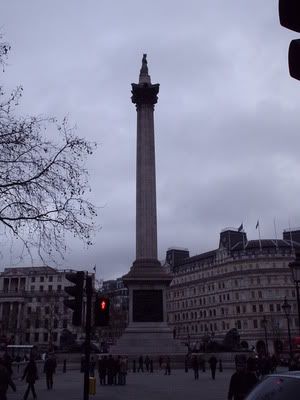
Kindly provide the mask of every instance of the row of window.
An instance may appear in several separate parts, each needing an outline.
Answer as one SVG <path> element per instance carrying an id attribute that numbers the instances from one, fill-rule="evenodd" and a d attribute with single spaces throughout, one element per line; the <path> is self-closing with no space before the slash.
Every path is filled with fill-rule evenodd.
<path id="1" fill-rule="evenodd" d="M 257 291 L 253 291 L 249 292 L 245 291 L 242 293 L 236 292 L 232 293 L 232 296 L 228 293 L 217 296 L 213 296 L 187 300 L 181 302 L 181 309 L 190 307 L 203 306 L 211 304 L 216 304 L 216 302 L 222 303 L 225 301 L 236 300 L 257 299 L 269 298 L 271 297 L 274 298 L 274 294 L 270 295 L 270 293 L 259 290 Z M 276 297 L 291 297 L 295 298 L 296 294 L 295 290 L 281 289 L 282 291 L 276 290 Z M 174 309 L 172 310 L 180 309 L 180 302 L 175 302 L 171 303 L 170 300 L 167 305 L 168 310 Z"/>
<path id="2" fill-rule="evenodd" d="M 54 276 L 51 276 L 51 275 L 47 277 L 41 276 L 39 278 L 39 282 L 46 282 L 47 279 L 48 281 L 49 282 L 53 282 L 54 280 L 53 281 Z M 38 281 L 37 277 L 31 277 L 31 282 L 33 283 Z M 60 275 L 57 276 L 57 281 L 60 282 L 62 281 L 62 276 Z"/>
<path id="3" fill-rule="evenodd" d="M 34 328 L 37 329 L 43 328 L 48 329 L 49 329 L 49 320 L 47 319 L 43 320 L 43 325 L 42 322 L 38 319 L 34 319 L 36 320 L 32 321 L 29 319 L 27 319 L 26 322 L 26 329 L 30 329 L 32 325 L 33 321 L 34 323 Z M 62 321 L 63 329 L 67 329 L 68 327 L 68 320 L 65 319 Z M 59 321 L 55 319 L 53 322 L 53 329 L 57 329 L 59 326 Z"/>
<path id="4" fill-rule="evenodd" d="M 245 314 L 250 312 L 255 313 L 271 312 L 272 313 L 276 311 L 277 313 L 282 311 L 282 307 L 280 303 L 275 304 L 267 304 L 239 305 L 235 306 L 235 310 L 236 314 Z M 217 315 L 217 309 L 205 309 L 203 310 L 193 311 L 189 312 L 185 312 L 174 314 L 174 321 L 188 320 L 199 319 L 197 318 L 216 317 Z M 228 315 L 229 312 L 228 307 L 220 307 L 220 315 Z M 295 303 L 292 305 L 295 312 L 297 309 L 297 304 Z"/>
<path id="5" fill-rule="evenodd" d="M 259 277 L 247 279 L 235 279 L 232 281 L 225 281 L 217 283 L 209 283 L 209 284 L 196 287 L 187 288 L 178 290 L 170 291 L 167 296 L 168 299 L 172 299 L 183 297 L 192 296 L 196 295 L 198 290 L 198 294 L 205 293 L 220 289 L 224 289 L 234 287 L 244 287 L 248 285 L 253 285 L 255 284 L 260 285 L 271 284 L 272 279 L 276 283 L 278 283 L 278 280 L 287 284 L 290 283 L 294 283 L 293 278 L 290 276 L 285 275 L 280 277 L 275 276 L 271 277 L 271 276 L 266 277 L 266 279 L 262 279 Z"/>
<path id="6" fill-rule="evenodd" d="M 196 324 L 176 326 L 175 330 L 177 334 L 184 333 L 189 333 L 210 332 L 216 332 L 220 329 L 222 331 L 228 331 L 230 328 L 230 323 L 223 321 L 220 323 Z M 234 324 L 236 328 L 240 330 L 243 329 L 263 329 L 263 324 L 262 320 L 253 319 L 255 320 L 237 320 Z M 294 318 L 290 320 L 291 327 L 298 328 L 298 318 Z M 278 323 L 278 327 L 283 325 Z"/>
<path id="7" fill-rule="evenodd" d="M 45 289 L 47 288 L 42 285 L 40 285 L 39 288 L 37 286 L 31 285 L 30 287 L 30 291 L 32 292 L 36 290 L 38 290 L 42 292 L 44 291 L 44 287 Z M 53 287 L 52 285 L 48 285 L 48 292 L 52 292 L 53 291 Z M 63 290 L 62 289 L 62 286 L 60 285 L 58 285 L 56 290 L 59 291 Z"/>
<path id="8" fill-rule="evenodd" d="M 40 343 L 40 340 L 42 337 L 44 342 L 48 342 L 49 340 L 49 335 L 48 333 L 44 333 L 40 335 L 41 334 L 37 332 L 35 333 L 34 334 L 34 342 L 39 343 Z M 25 339 L 26 343 L 30 343 L 30 345 L 32 341 L 31 340 L 30 333 L 26 333 L 25 335 Z M 56 332 L 54 332 L 52 338 L 54 342 L 57 342 L 58 338 L 58 333 Z"/>
<path id="9" fill-rule="evenodd" d="M 262 264 L 257 263 L 255 264 L 251 264 L 245 265 L 245 264 L 237 266 L 236 265 L 232 266 L 225 267 L 220 265 L 221 264 L 212 263 L 204 265 L 197 264 L 191 265 L 186 266 L 185 269 L 181 269 L 174 274 L 179 276 L 174 279 L 174 283 L 181 283 L 190 281 L 198 279 L 202 279 L 219 274 L 225 274 L 223 273 L 242 271 L 254 269 L 263 269 L 272 267 L 272 268 L 286 268 L 286 262 L 281 263 L 277 262 L 277 263 L 273 262 L 271 267 L 269 262 L 265 262 Z M 210 269 L 206 271 L 195 273 L 188 275 L 187 274 L 200 269 L 206 268 L 210 266 Z"/>

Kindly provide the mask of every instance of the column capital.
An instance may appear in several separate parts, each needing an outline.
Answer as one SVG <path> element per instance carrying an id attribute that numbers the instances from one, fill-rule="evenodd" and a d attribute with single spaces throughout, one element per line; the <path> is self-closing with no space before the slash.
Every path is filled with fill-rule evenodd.
<path id="1" fill-rule="evenodd" d="M 132 92 L 131 90 L 132 95 L 131 99 L 133 103 L 137 105 L 137 107 L 143 104 L 152 105 L 156 104 L 158 100 L 159 84 L 147 84 L 149 83 L 138 84 L 132 83 Z"/>

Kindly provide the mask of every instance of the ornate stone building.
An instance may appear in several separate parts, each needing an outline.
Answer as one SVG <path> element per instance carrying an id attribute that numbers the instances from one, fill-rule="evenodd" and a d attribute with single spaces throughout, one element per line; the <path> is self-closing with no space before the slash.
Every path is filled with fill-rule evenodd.
<path id="1" fill-rule="evenodd" d="M 185 253 L 180 257 L 180 250 L 175 249 L 175 257 L 171 248 L 167 253 L 167 261 L 174 274 L 174 278 L 167 294 L 167 301 L 168 321 L 176 333 L 176 337 L 191 344 L 198 344 L 204 336 L 218 340 L 223 338 L 230 329 L 237 328 L 242 340 L 250 346 L 264 345 L 268 342 L 269 350 L 273 351 L 275 346 L 287 340 L 287 319 L 281 308 L 285 297 L 292 306 L 290 318 L 291 335 L 299 334 L 295 285 L 288 265 L 295 258 L 295 250 L 300 248 L 300 231 L 285 231 L 282 240 L 248 240 L 245 232 L 229 228 L 221 232 L 220 236 L 219 247 L 214 250 L 191 257 L 187 256 L 187 250 L 181 250 Z"/>
<path id="2" fill-rule="evenodd" d="M 67 272 L 77 272 L 70 270 L 57 270 L 47 266 L 42 267 L 23 267 L 5 268 L 4 272 L 0 273 L 0 331 L 1 341 L 8 341 L 15 344 L 32 344 L 47 348 L 50 343 L 58 347 L 60 343 L 60 337 L 63 331 L 67 330 L 76 335 L 80 330 L 75 330 L 71 323 L 72 321 L 72 311 L 63 305 L 63 300 L 68 296 L 64 291 L 64 287 L 72 284 L 64 278 Z"/>

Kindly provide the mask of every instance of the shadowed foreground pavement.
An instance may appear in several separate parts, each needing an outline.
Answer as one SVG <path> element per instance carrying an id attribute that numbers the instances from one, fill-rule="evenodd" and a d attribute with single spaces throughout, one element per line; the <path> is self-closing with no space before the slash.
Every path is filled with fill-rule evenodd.
<path id="1" fill-rule="evenodd" d="M 173 370 L 170 376 L 165 376 L 163 371 L 157 371 L 152 374 L 148 373 L 127 373 L 127 386 L 100 386 L 98 376 L 96 376 L 97 382 L 97 391 L 95 396 L 90 395 L 90 399 L 117 400 L 131 400 L 135 399 L 152 400 L 160 399 L 167 400 L 222 400 L 226 399 L 230 377 L 233 371 L 226 370 L 221 373 L 217 372 L 215 381 L 212 380 L 208 371 L 204 373 L 199 372 L 199 380 L 195 382 L 192 370 L 187 373 L 181 370 Z M 51 392 L 46 389 L 45 375 L 41 373 L 36 384 L 36 389 L 38 400 L 47 400 L 51 399 L 60 400 L 83 400 L 83 375 L 73 369 L 64 374 L 58 372 L 54 377 L 54 388 Z M 14 380 L 18 390 L 14 394 L 10 388 L 8 392 L 8 400 L 16 400 L 22 399 L 26 388 L 26 383 L 15 375 Z M 32 399 L 31 394 L 27 399 Z"/>

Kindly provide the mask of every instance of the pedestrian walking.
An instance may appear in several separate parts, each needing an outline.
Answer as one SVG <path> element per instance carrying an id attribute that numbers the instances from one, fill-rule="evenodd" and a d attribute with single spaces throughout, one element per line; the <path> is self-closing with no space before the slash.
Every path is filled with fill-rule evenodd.
<path id="1" fill-rule="evenodd" d="M 98 369 L 99 381 L 100 385 L 105 385 L 106 383 L 106 366 L 107 356 L 103 356 L 105 357 L 101 357 L 98 362 Z"/>
<path id="2" fill-rule="evenodd" d="M 55 372 L 56 366 L 56 360 L 53 358 L 55 357 L 47 357 L 45 361 L 44 368 L 44 372 L 46 375 L 46 381 L 47 389 L 50 390 L 53 388 L 53 376 Z"/>
<path id="3" fill-rule="evenodd" d="M 37 397 L 34 386 L 36 381 L 38 378 L 38 372 L 36 363 L 33 357 L 31 356 L 29 361 L 25 369 L 22 378 L 23 381 L 26 377 L 26 381 L 28 384 L 27 388 L 25 392 L 24 397 L 23 399 L 26 400 L 28 396 L 30 391 L 31 391 L 34 398 L 35 400 Z"/>
<path id="4" fill-rule="evenodd" d="M 121 357 L 120 362 L 120 385 L 126 385 L 127 366 L 127 358 L 125 357 Z"/>
<path id="5" fill-rule="evenodd" d="M 114 358 L 113 360 L 112 355 L 109 355 L 109 357 L 107 361 L 107 377 L 108 375 L 107 381 L 108 385 L 112 385 L 113 384 L 114 374 Z"/>
<path id="6" fill-rule="evenodd" d="M 143 357 L 142 354 L 139 358 L 138 363 L 139 361 L 139 364 L 137 372 L 141 372 L 140 371 L 144 372 L 143 366 L 144 360 L 143 362 Z"/>
<path id="7" fill-rule="evenodd" d="M 133 363 L 133 373 L 136 373 L 136 361 L 134 358 Z"/>
<path id="8" fill-rule="evenodd" d="M 213 355 L 212 355 L 209 360 L 208 362 L 209 362 L 211 373 L 212 379 L 215 380 L 215 376 L 217 363 L 218 362 L 216 357 Z"/>
<path id="9" fill-rule="evenodd" d="M 90 370 L 89 372 L 91 377 L 94 377 L 95 373 L 95 370 L 96 362 L 93 356 L 92 356 L 90 360 Z"/>
<path id="10" fill-rule="evenodd" d="M 148 355 L 145 357 L 145 361 L 146 371 L 149 372 L 150 363 L 150 359 Z"/>
<path id="11" fill-rule="evenodd" d="M 205 372 L 206 370 L 205 359 L 201 357 L 200 356 L 199 365 L 200 369 L 201 367 L 202 372 Z"/>
<path id="12" fill-rule="evenodd" d="M 168 356 L 166 359 L 165 374 L 166 375 L 170 375 L 171 373 L 170 357 Z"/>
<path id="13" fill-rule="evenodd" d="M 3 359 L 0 359 L 0 400 L 7 400 L 6 394 L 7 394 L 8 387 L 10 386 L 14 392 L 16 391 L 16 387 L 14 383 L 11 378 L 11 376 L 5 365 L 5 363 Z"/>
<path id="14" fill-rule="evenodd" d="M 159 369 L 162 369 L 163 357 L 161 356 L 159 356 Z"/>
<path id="15" fill-rule="evenodd" d="M 194 379 L 197 380 L 199 379 L 199 364 L 197 356 L 193 356 L 192 361 L 192 366 L 194 373 Z"/>
<path id="16" fill-rule="evenodd" d="M 189 356 L 188 353 L 185 357 L 184 364 L 185 373 L 189 372 L 188 371 L 188 364 L 189 360 Z"/>

